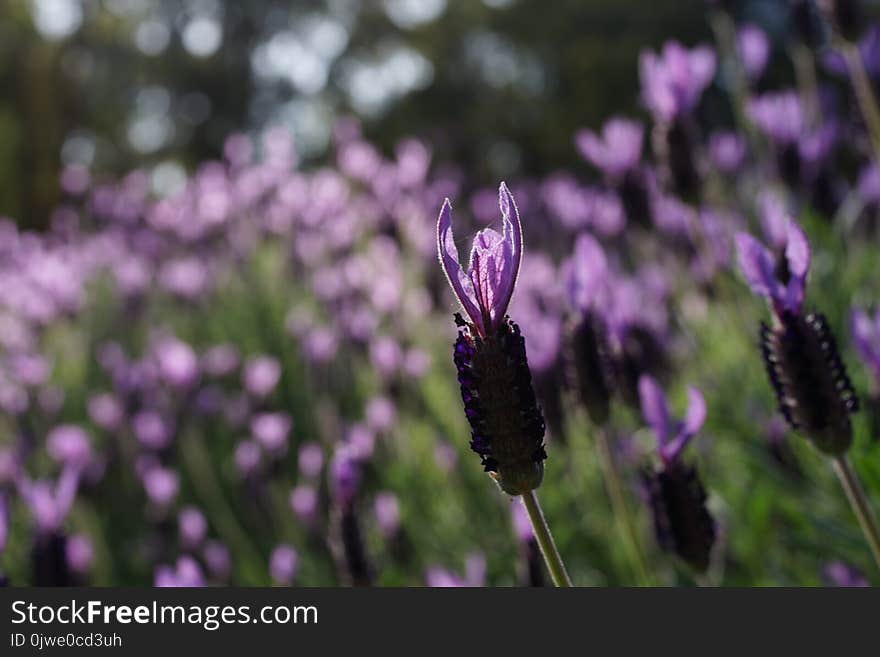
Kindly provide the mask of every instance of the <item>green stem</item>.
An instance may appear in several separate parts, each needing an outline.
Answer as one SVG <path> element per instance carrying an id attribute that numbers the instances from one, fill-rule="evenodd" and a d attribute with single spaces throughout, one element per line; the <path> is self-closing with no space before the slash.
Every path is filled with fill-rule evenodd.
<path id="1" fill-rule="evenodd" d="M 638 533 L 631 512 L 627 503 L 621 478 L 616 465 L 606 431 L 603 427 L 598 427 L 596 433 L 596 445 L 599 452 L 602 472 L 610 498 L 616 522 L 624 535 L 627 542 L 635 564 L 639 581 L 642 586 L 651 586 L 653 582 L 645 557 L 642 551 Z"/>
<path id="2" fill-rule="evenodd" d="M 539 545 L 554 584 L 558 587 L 571 587 L 572 583 L 554 541 L 544 515 L 534 491 L 529 491 L 521 495 L 523 504 L 527 512 L 534 530 L 535 537 Z"/>
<path id="3" fill-rule="evenodd" d="M 860 524 L 878 567 L 880 567 L 880 528 L 870 506 L 867 496 L 862 487 L 855 471 L 845 455 L 833 458 L 833 466 L 840 480 L 852 508 Z"/>
<path id="4" fill-rule="evenodd" d="M 863 118 L 866 124 L 874 150 L 875 159 L 880 160 L 880 110 L 861 56 L 857 46 L 847 42 L 843 47 L 843 51 L 857 101 Z"/>

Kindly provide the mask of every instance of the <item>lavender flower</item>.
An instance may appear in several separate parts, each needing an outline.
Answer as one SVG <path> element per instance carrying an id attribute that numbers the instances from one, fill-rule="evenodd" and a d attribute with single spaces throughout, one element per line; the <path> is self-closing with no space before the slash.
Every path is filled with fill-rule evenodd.
<path id="1" fill-rule="evenodd" d="M 46 440 L 48 453 L 58 464 L 70 466 L 77 469 L 83 469 L 92 459 L 92 451 L 88 435 L 81 427 L 74 425 L 59 425 L 50 431 Z"/>
<path id="2" fill-rule="evenodd" d="M 68 538 L 66 542 L 66 561 L 71 572 L 78 577 L 84 577 L 90 573 L 95 557 L 94 546 L 90 538 L 84 534 L 76 534 Z"/>
<path id="3" fill-rule="evenodd" d="M 281 544 L 276 547 L 271 554 L 269 568 L 272 579 L 276 585 L 289 586 L 293 583 L 297 572 L 299 559 L 297 552 L 293 547 L 287 544 Z"/>
<path id="4" fill-rule="evenodd" d="M 866 587 L 870 586 L 864 575 L 855 568 L 840 561 L 832 561 L 823 568 L 823 579 L 827 582 L 829 586 L 840 587 Z"/>
<path id="5" fill-rule="evenodd" d="M 709 152 L 711 160 L 716 169 L 722 173 L 727 174 L 735 173 L 741 166 L 745 158 L 747 148 L 745 139 L 736 133 L 723 131 L 714 133 L 710 136 L 709 145 Z"/>
<path id="6" fill-rule="evenodd" d="M 191 506 L 187 506 L 181 510 L 178 516 L 178 523 L 181 542 L 186 549 L 191 550 L 198 548 L 202 543 L 207 535 L 208 527 L 207 521 L 204 515 L 198 508 Z"/>
<path id="7" fill-rule="evenodd" d="M 279 383 L 281 376 L 281 365 L 274 357 L 262 355 L 251 358 L 244 364 L 243 381 L 245 389 L 253 396 L 257 398 L 263 398 L 272 393 Z"/>
<path id="8" fill-rule="evenodd" d="M 640 123 L 622 118 L 614 118 L 605 123 L 600 136 L 589 130 L 579 131 L 575 137 L 576 144 L 581 155 L 613 180 L 619 180 L 638 165 L 641 158 L 644 133 L 644 128 Z"/>
<path id="9" fill-rule="evenodd" d="M 851 313 L 850 324 L 854 345 L 860 357 L 870 369 L 874 377 L 875 387 L 880 387 L 880 309 L 874 313 L 873 317 L 863 310 L 856 307 Z"/>
<path id="10" fill-rule="evenodd" d="M 716 534 L 715 523 L 706 507 L 706 494 L 695 467 L 685 464 L 681 458 L 683 450 L 704 424 L 706 413 L 706 405 L 701 393 L 693 387 L 689 389 L 689 404 L 684 420 L 677 422 L 672 420 L 665 395 L 655 380 L 648 376 L 643 376 L 638 383 L 644 417 L 656 434 L 661 465 L 659 469 L 646 469 L 643 473 L 643 483 L 653 516 L 655 533 L 661 547 L 676 554 L 698 572 L 707 570 Z"/>
<path id="11" fill-rule="evenodd" d="M 400 511 L 398 498 L 395 494 L 387 491 L 384 491 L 377 494 L 374 503 L 374 511 L 377 523 L 383 535 L 387 538 L 391 538 L 396 535 L 400 528 Z"/>
<path id="12" fill-rule="evenodd" d="M 499 190 L 499 203 L 503 220 L 503 235 L 489 228 L 479 231 L 474 240 L 467 272 L 462 269 L 453 237 L 451 222 L 451 206 L 448 199 L 443 203 L 438 222 L 438 248 L 441 264 L 449 282 L 469 320 L 456 315 L 456 322 L 461 330 L 453 351 L 466 415 L 472 429 L 471 448 L 480 456 L 485 470 L 493 474 L 502 489 L 509 494 L 518 495 L 538 487 L 543 477 L 543 461 L 546 457 L 543 443 L 544 421 L 532 387 L 523 338 L 517 325 L 506 316 L 522 261 L 522 230 L 516 205 L 506 185 L 502 183 Z"/>
<path id="13" fill-rule="evenodd" d="M 842 455 L 852 443 L 852 432 L 849 415 L 857 409 L 858 401 L 848 377 L 833 336 L 824 316 L 816 313 L 803 314 L 802 310 L 810 261 L 810 250 L 805 234 L 793 219 L 788 219 L 786 241 L 783 252 L 775 257 L 769 249 L 748 234 L 739 233 L 736 238 L 740 267 L 753 292 L 769 300 L 774 312 L 773 326 L 761 323 L 761 345 L 766 369 L 777 396 L 781 412 L 792 427 L 800 430 L 822 451 L 832 455 Z"/>
<path id="14" fill-rule="evenodd" d="M 737 48 L 745 73 L 750 79 L 755 80 L 759 78 L 765 69 L 770 54 L 770 45 L 766 35 L 762 29 L 753 24 L 746 24 L 741 27 L 737 34 Z"/>
<path id="15" fill-rule="evenodd" d="M 708 46 L 698 46 L 690 51 L 677 42 L 671 41 L 665 44 L 660 56 L 651 51 L 643 51 L 639 58 L 639 70 L 642 87 L 642 96 L 645 104 L 659 122 L 669 123 L 682 114 L 691 112 L 696 106 L 703 92 L 714 77 L 716 65 L 716 55 Z"/>

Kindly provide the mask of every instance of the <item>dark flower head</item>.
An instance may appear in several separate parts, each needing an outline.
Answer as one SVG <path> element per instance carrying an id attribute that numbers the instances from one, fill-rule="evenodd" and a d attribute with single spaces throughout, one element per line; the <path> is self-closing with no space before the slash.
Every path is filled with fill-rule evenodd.
<path id="1" fill-rule="evenodd" d="M 522 230 L 519 215 L 513 198 L 505 184 L 501 183 L 499 191 L 499 203 L 503 220 L 503 234 L 488 227 L 477 233 L 472 246 L 467 271 L 462 269 L 452 233 L 451 205 L 448 199 L 444 201 L 439 218 L 437 231 L 439 256 L 441 265 L 456 296 L 480 336 L 485 337 L 496 332 L 502 324 L 514 290 L 522 258 Z"/>
<path id="2" fill-rule="evenodd" d="M 805 233 L 793 219 L 789 219 L 786 229 L 786 241 L 783 252 L 780 257 L 774 257 L 773 253 L 760 242 L 747 233 L 739 233 L 736 237 L 737 254 L 741 270 L 753 292 L 769 300 L 777 316 L 781 316 L 785 313 L 799 314 L 804 301 L 806 281 L 810 263 L 810 250 Z"/>
<path id="3" fill-rule="evenodd" d="M 702 572 L 708 568 L 716 533 L 715 523 L 706 506 L 707 496 L 695 467 L 685 464 L 680 456 L 690 440 L 700 429 L 706 418 L 706 406 L 702 394 L 694 388 L 689 388 L 689 405 L 684 420 L 679 422 L 671 419 L 667 399 L 657 383 L 650 376 L 642 376 L 638 384 L 644 417 L 657 435 L 661 464 L 660 468 L 646 468 L 642 473 L 643 489 L 652 513 L 655 533 L 659 544 L 664 549 L 675 553 L 695 570 Z"/>

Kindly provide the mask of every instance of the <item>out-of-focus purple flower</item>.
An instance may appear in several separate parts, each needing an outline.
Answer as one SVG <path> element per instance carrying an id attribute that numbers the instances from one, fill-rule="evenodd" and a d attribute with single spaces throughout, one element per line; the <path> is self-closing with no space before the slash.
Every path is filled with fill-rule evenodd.
<path id="1" fill-rule="evenodd" d="M 87 433 L 80 426 L 69 424 L 57 426 L 50 431 L 46 440 L 48 453 L 57 463 L 80 469 L 84 468 L 92 459 L 92 453 L 90 441 Z"/>
<path id="2" fill-rule="evenodd" d="M 300 521 L 307 525 L 312 525 L 316 519 L 318 507 L 318 494 L 316 489 L 310 485 L 297 485 L 291 492 L 289 498 L 289 503 L 292 511 Z"/>
<path id="3" fill-rule="evenodd" d="M 72 196 L 79 196 L 86 192 L 91 182 L 90 172 L 86 166 L 74 164 L 66 166 L 62 171 L 60 177 L 60 184 L 64 192 Z"/>
<path id="4" fill-rule="evenodd" d="M 850 321 L 851 332 L 856 350 L 863 361 L 871 370 L 876 382 L 880 383 L 880 310 L 876 311 L 873 317 L 863 310 L 858 308 L 852 310 Z"/>
<path id="5" fill-rule="evenodd" d="M 859 570 L 840 561 L 833 561 L 825 565 L 822 572 L 823 578 L 829 586 L 840 587 L 869 587 L 870 585 L 865 577 Z"/>
<path id="6" fill-rule="evenodd" d="M 202 556 L 207 569 L 212 577 L 219 580 L 223 580 L 227 579 L 231 571 L 232 561 L 229 549 L 222 543 L 215 540 L 211 540 L 206 542 L 202 550 Z"/>
<path id="7" fill-rule="evenodd" d="M 654 223 L 658 230 L 672 237 L 686 239 L 690 239 L 696 219 L 696 213 L 692 207 L 675 196 L 659 194 L 652 199 L 652 216 Z"/>
<path id="8" fill-rule="evenodd" d="M 457 467 L 458 461 L 458 453 L 453 445 L 447 441 L 443 440 L 438 442 L 434 450 L 434 456 L 437 463 L 443 473 L 448 475 Z"/>
<path id="9" fill-rule="evenodd" d="M 0 447 L 0 490 L 4 487 L 13 485 L 18 479 L 21 469 L 21 465 L 13 447 Z"/>
<path id="10" fill-rule="evenodd" d="M 67 539 L 65 547 L 67 565 L 74 574 L 81 576 L 87 575 L 91 570 L 95 557 L 93 544 L 90 538 L 84 534 L 75 534 Z"/>
<path id="11" fill-rule="evenodd" d="M 11 365 L 11 369 L 15 377 L 20 384 L 25 386 L 34 387 L 44 384 L 48 379 L 51 373 L 51 366 L 44 356 L 38 354 L 16 353 L 10 357 Z"/>
<path id="12" fill-rule="evenodd" d="M 207 290 L 209 279 L 209 274 L 205 264 L 195 257 L 187 257 L 169 261 L 164 264 L 159 272 L 159 282 L 163 289 L 188 301 L 195 301 Z"/>
<path id="13" fill-rule="evenodd" d="M 154 576 L 154 586 L 159 587 L 201 587 L 205 585 L 204 576 L 201 567 L 193 557 L 186 555 L 179 557 L 174 567 L 164 565 L 157 567 Z"/>
<path id="14" fill-rule="evenodd" d="M 396 419 L 396 408 L 393 401 L 389 398 L 384 396 L 378 396 L 373 398 L 367 403 L 365 411 L 366 421 L 369 427 L 375 431 L 380 432 L 386 432 L 392 428 Z"/>
<path id="15" fill-rule="evenodd" d="M 178 495 L 180 485 L 178 474 L 173 470 L 157 465 L 149 467 L 142 475 L 143 485 L 150 502 L 159 507 L 164 508 L 170 505 Z"/>
<path id="16" fill-rule="evenodd" d="M 618 180 L 628 172 L 637 167 L 641 158 L 644 133 L 644 128 L 639 122 L 623 118 L 613 118 L 606 122 L 600 135 L 585 129 L 576 133 L 575 142 L 581 155 L 612 179 Z"/>
<path id="17" fill-rule="evenodd" d="M 534 530 L 530 519 L 523 505 L 518 503 L 511 504 L 511 514 L 514 530 L 517 537 L 521 542 L 526 542 L 534 539 Z"/>
<path id="18" fill-rule="evenodd" d="M 397 534 L 400 527 L 400 510 L 398 498 L 395 494 L 387 491 L 384 491 L 377 494 L 374 502 L 374 511 L 379 529 L 386 538 L 390 538 Z"/>
<path id="19" fill-rule="evenodd" d="M 132 428 L 137 438 L 141 444 L 149 449 L 160 450 L 169 446 L 173 437 L 170 425 L 158 411 L 146 409 L 138 412 L 132 419 Z"/>
<path id="20" fill-rule="evenodd" d="M 857 188 L 859 197 L 865 204 L 874 205 L 880 205 L 880 168 L 872 162 L 865 166 L 860 173 L 857 183 Z"/>
<path id="21" fill-rule="evenodd" d="M 785 250 L 788 239 L 788 226 L 790 219 L 790 214 L 787 209 L 784 199 L 779 194 L 765 189 L 759 196 L 759 214 L 763 233 L 773 251 L 781 253 Z"/>
<path id="22" fill-rule="evenodd" d="M 397 373 L 400 368 L 403 357 L 403 352 L 398 342 L 393 338 L 389 336 L 379 336 L 370 342 L 370 358 L 372 363 L 375 368 L 382 376 L 387 378 L 392 376 Z"/>
<path id="23" fill-rule="evenodd" d="M 319 476 L 322 470 L 324 463 L 324 450 L 320 443 L 313 441 L 309 441 L 301 444 L 298 453 L 298 467 L 302 476 L 308 479 L 313 479 Z"/>
<path id="24" fill-rule="evenodd" d="M 88 409 L 89 416 L 95 424 L 106 431 L 116 431 L 122 423 L 123 412 L 122 405 L 116 397 L 108 392 L 92 395 L 89 401 Z"/>
<path id="25" fill-rule="evenodd" d="M 572 256 L 563 268 L 562 276 L 569 301 L 574 308 L 582 311 L 586 311 L 606 301 L 608 277 L 608 265 L 604 250 L 597 240 L 591 234 L 583 233 L 577 238 Z"/>
<path id="26" fill-rule="evenodd" d="M 444 202 L 439 217 L 437 230 L 438 248 L 441 264 L 455 295 L 481 337 L 494 334 L 504 319 L 517 279 L 522 257 L 522 230 L 516 205 L 506 185 L 502 182 L 499 191 L 499 201 L 503 222 L 503 235 L 490 228 L 482 229 L 474 239 L 467 271 L 462 270 L 452 231 L 451 204 L 447 198 Z"/>
<path id="27" fill-rule="evenodd" d="M 274 549 L 270 557 L 269 571 L 273 581 L 276 585 L 290 586 L 295 579 L 298 567 L 298 555 L 295 549 L 291 546 L 287 544 L 281 544 Z"/>
<path id="28" fill-rule="evenodd" d="M 440 567 L 430 567 L 426 573 L 426 585 L 434 588 L 447 587 L 479 587 L 485 585 L 486 567 L 485 556 L 477 553 L 468 555 L 466 560 L 464 577 Z"/>
<path id="29" fill-rule="evenodd" d="M 747 149 L 746 141 L 741 135 L 731 131 L 716 131 L 709 138 L 709 152 L 712 163 L 721 173 L 729 174 L 734 173 L 738 170 L 744 161 Z"/>
<path id="30" fill-rule="evenodd" d="M 154 348 L 154 352 L 158 366 L 159 372 L 164 381 L 174 388 L 188 389 L 195 383 L 199 374 L 199 366 L 197 356 L 190 345 L 174 337 L 164 337 L 159 340 Z"/>
<path id="31" fill-rule="evenodd" d="M 648 375 L 641 375 L 639 382 L 639 390 L 642 412 L 645 419 L 652 428 L 657 438 L 659 454 L 664 463 L 668 465 L 677 461 L 686 446 L 702 427 L 706 418 L 706 403 L 700 391 L 692 387 L 688 388 L 688 405 L 684 420 L 676 421 L 671 418 L 666 396 L 656 381 Z"/>
<path id="32" fill-rule="evenodd" d="M 764 31 L 754 24 L 746 24 L 740 28 L 737 34 L 737 49 L 746 75 L 753 80 L 759 78 L 765 69 L 770 53 L 770 43 Z"/>
<path id="33" fill-rule="evenodd" d="M 8 504 L 6 494 L 0 491 L 0 557 L 4 554 L 8 539 L 10 522 Z"/>
<path id="34" fill-rule="evenodd" d="M 246 477 L 251 475 L 257 468 L 261 461 L 262 453 L 258 444 L 252 440 L 246 440 L 239 443 L 234 452 L 234 460 L 236 467 L 241 475 Z"/>
<path id="35" fill-rule="evenodd" d="M 59 532 L 67 517 L 74 502 L 79 482 L 79 475 L 76 468 L 66 467 L 54 484 L 46 479 L 33 482 L 26 478 L 20 479 L 18 483 L 19 494 L 30 511 L 38 533 L 42 535 L 47 535 Z"/>
<path id="36" fill-rule="evenodd" d="M 251 433 L 259 444 L 270 454 L 274 456 L 280 456 L 286 452 L 292 424 L 292 420 L 288 414 L 280 412 L 262 413 L 254 416 L 251 421 Z"/>
<path id="37" fill-rule="evenodd" d="M 197 508 L 193 506 L 187 506 L 182 509 L 178 516 L 178 526 L 181 542 L 185 549 L 193 550 L 199 547 L 205 539 L 208 529 L 208 523 L 203 513 Z"/>
<path id="38" fill-rule="evenodd" d="M 772 304 L 775 312 L 780 315 L 787 311 L 797 315 L 800 311 L 804 300 L 806 280 L 810 262 L 810 251 L 806 236 L 802 228 L 791 218 L 787 225 L 786 244 L 783 258 L 779 262 L 769 249 L 747 233 L 737 233 L 736 244 L 740 267 L 753 292 L 768 299 Z M 780 275 L 780 263 L 784 269 Z"/>
<path id="39" fill-rule="evenodd" d="M 429 370 L 431 365 L 431 356 L 424 350 L 417 347 L 412 347 L 405 352 L 404 358 L 403 368 L 405 375 L 413 379 L 419 379 L 425 376 Z"/>
<path id="40" fill-rule="evenodd" d="M 799 95 L 794 91 L 769 92 L 751 100 L 747 108 L 747 113 L 752 122 L 756 124 L 764 133 L 781 146 L 797 142 L 805 130 L 805 119 L 803 107 Z"/>
<path id="41" fill-rule="evenodd" d="M 698 46 L 691 50 L 674 41 L 669 41 L 664 46 L 660 56 L 649 50 L 642 51 L 639 58 L 639 70 L 642 87 L 642 97 L 645 104 L 659 121 L 670 122 L 680 115 L 692 111 L 696 106 L 704 90 L 711 82 L 715 74 L 716 58 L 714 51 L 706 46 Z"/>
<path id="42" fill-rule="evenodd" d="M 270 356 L 263 355 L 250 358 L 245 364 L 243 374 L 243 383 L 246 390 L 255 397 L 260 398 L 266 397 L 274 391 L 281 379 L 281 366 L 277 359 Z"/>
<path id="43" fill-rule="evenodd" d="M 346 433 L 346 447 L 354 458 L 362 462 L 368 460 L 372 455 L 375 447 L 376 435 L 373 429 L 362 423 L 354 423 L 348 429 Z"/>
<path id="44" fill-rule="evenodd" d="M 347 446 L 343 445 L 336 450 L 330 464 L 331 490 L 337 503 L 343 506 L 349 506 L 354 500 L 360 485 L 361 477 L 361 466 L 356 457 Z"/>
<path id="45" fill-rule="evenodd" d="M 203 355 L 201 361 L 201 365 L 207 375 L 214 377 L 224 377 L 233 373 L 239 365 L 240 357 L 238 349 L 233 344 L 220 344 L 210 347 Z"/>

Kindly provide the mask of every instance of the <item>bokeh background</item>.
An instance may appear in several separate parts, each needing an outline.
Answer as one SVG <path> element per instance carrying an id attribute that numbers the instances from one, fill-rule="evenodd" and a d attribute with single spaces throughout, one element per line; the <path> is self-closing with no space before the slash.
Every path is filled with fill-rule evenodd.
<path id="1" fill-rule="evenodd" d="M 759 235 L 775 212 L 792 213 L 806 229 L 814 250 L 808 304 L 826 313 L 863 402 L 851 455 L 870 495 L 880 499 L 880 458 L 874 414 L 879 368 L 850 336 L 851 312 L 877 304 L 877 219 L 880 173 L 835 35 L 811 2 L 806 36 L 786 0 L 707 2 L 703 0 L 324 0 L 231 2 L 220 0 L 5 0 L 0 9 L 0 243 L 0 573 L 9 584 L 184 585 L 528 585 L 548 582 L 516 504 L 499 492 L 471 452 L 452 361 L 455 305 L 436 260 L 435 221 L 443 197 L 451 196 L 462 254 L 478 228 L 498 220 L 497 182 L 507 180 L 523 215 L 527 255 L 511 314 L 524 328 L 536 387 L 548 421 L 547 475 L 538 493 L 576 584 L 759 585 L 859 584 L 877 576 L 861 534 L 826 460 L 780 420 L 761 360 L 757 330 L 770 314 L 737 272 L 732 237 L 740 229 Z M 698 576 L 657 544 L 641 477 L 657 451 L 632 390 L 642 372 L 658 377 L 681 417 L 690 384 L 707 396 L 708 421 L 686 456 L 700 471 L 718 533 L 709 572 Z M 617 371 L 611 417 L 599 427 L 577 390 L 572 332 L 586 310 L 571 294 L 573 271 L 608 287 L 614 300 L 596 310 L 621 338 L 609 346 Z M 712 48 L 712 73 L 702 85 L 689 70 L 680 85 L 696 97 L 668 117 L 651 102 L 639 57 L 670 42 Z M 621 115 L 642 124 L 638 154 L 624 168 L 640 175 L 641 206 L 614 168 L 585 153 L 580 136 Z M 627 533 L 595 439 L 600 432 L 609 442 L 636 538 Z M 683 152 L 698 182 L 681 186 L 668 152 L 671 125 L 688 125 Z M 876 35 L 866 20 L 857 36 L 871 86 L 880 72 Z M 613 142 L 608 160 L 626 149 Z"/>

